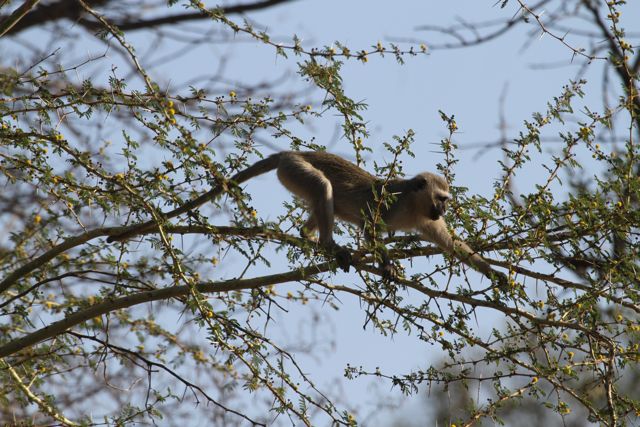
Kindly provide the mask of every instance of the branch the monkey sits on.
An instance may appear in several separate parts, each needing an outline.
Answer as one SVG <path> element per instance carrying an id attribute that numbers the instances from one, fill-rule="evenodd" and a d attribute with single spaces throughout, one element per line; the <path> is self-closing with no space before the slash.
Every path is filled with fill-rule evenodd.
<path id="1" fill-rule="evenodd" d="M 453 239 L 447 228 L 443 216 L 446 211 L 447 203 L 451 197 L 448 184 L 441 176 L 426 172 L 409 179 L 393 179 L 386 182 L 339 156 L 324 152 L 307 152 L 287 151 L 274 154 L 239 172 L 230 179 L 231 183 L 240 184 L 252 178 L 275 169 L 280 182 L 291 192 L 304 201 L 311 214 L 301 230 L 302 237 L 308 237 L 317 230 L 319 234 L 319 244 L 334 254 L 339 267 L 348 272 L 352 260 L 349 251 L 334 242 L 333 233 L 335 218 L 346 221 L 364 229 L 366 221 L 373 221 L 371 214 L 377 210 L 388 231 L 418 232 L 422 238 L 435 244 L 443 251 L 454 256 L 491 279 L 497 279 L 502 283 L 507 282 L 504 274 L 496 271 L 478 254 L 473 251 L 465 242 Z M 215 197 L 224 191 L 220 185 L 201 196 L 166 214 L 165 219 L 171 218 L 186 212 Z M 118 235 L 109 237 L 108 241 L 122 240 L 153 227 L 153 221 L 136 226 Z M 395 196 L 389 203 L 382 203 L 378 206 L 383 187 Z M 382 253 L 382 266 L 388 275 L 394 270 L 387 256 Z M 365 228 L 365 238 L 372 239 L 370 234 Z"/>

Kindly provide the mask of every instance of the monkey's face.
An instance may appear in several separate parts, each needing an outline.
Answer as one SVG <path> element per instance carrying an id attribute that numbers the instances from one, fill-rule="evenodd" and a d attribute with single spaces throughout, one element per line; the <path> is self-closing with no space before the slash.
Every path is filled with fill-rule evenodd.
<path id="1" fill-rule="evenodd" d="M 431 220 L 437 220 L 446 213 L 447 205 L 448 202 L 451 197 L 448 191 L 438 189 L 433 192 L 432 201 Z"/>
<path id="2" fill-rule="evenodd" d="M 437 175 L 429 173 L 424 173 L 419 175 L 420 178 L 424 179 L 424 186 L 421 191 L 424 202 L 427 206 L 424 207 L 427 217 L 432 220 L 436 221 L 446 213 L 448 201 L 452 198 L 451 197 L 448 184 L 445 179 Z"/>

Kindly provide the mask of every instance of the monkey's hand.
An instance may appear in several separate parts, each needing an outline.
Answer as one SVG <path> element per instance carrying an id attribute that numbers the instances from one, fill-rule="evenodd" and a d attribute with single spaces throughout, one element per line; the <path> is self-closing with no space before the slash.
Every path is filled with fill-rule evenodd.
<path id="1" fill-rule="evenodd" d="M 333 252 L 336 262 L 340 268 L 345 272 L 349 272 L 350 267 L 353 263 L 352 256 L 349 250 L 343 247 L 336 245 L 333 250 Z"/>

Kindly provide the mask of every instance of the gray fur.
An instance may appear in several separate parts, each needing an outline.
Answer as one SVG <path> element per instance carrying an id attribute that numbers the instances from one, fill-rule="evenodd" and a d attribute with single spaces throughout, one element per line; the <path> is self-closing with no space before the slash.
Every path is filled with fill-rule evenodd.
<path id="1" fill-rule="evenodd" d="M 338 247 L 333 240 L 334 217 L 349 222 L 363 228 L 366 220 L 372 220 L 373 213 L 378 211 L 388 231 L 398 230 L 419 233 L 422 238 L 436 244 L 444 251 L 456 257 L 489 277 L 498 277 L 502 282 L 505 276 L 495 271 L 487 262 L 464 242 L 452 239 L 443 217 L 450 196 L 448 183 L 440 176 L 426 172 L 409 179 L 395 179 L 386 183 L 385 190 L 396 197 L 390 205 L 379 205 L 374 194 L 381 191 L 385 182 L 339 156 L 324 152 L 305 152 L 289 151 L 275 154 L 239 173 L 239 183 L 272 169 L 277 169 L 277 175 L 281 183 L 296 196 L 304 200 L 311 213 L 302 230 L 302 235 L 307 237 L 318 229 L 320 244 L 333 250 Z"/>

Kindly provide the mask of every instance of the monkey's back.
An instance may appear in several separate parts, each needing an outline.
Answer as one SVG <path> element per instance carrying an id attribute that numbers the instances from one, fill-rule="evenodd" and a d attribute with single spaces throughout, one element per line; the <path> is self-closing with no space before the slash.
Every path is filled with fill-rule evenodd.
<path id="1" fill-rule="evenodd" d="M 369 186 L 376 180 L 376 177 L 353 163 L 348 161 L 337 155 L 325 152 L 298 152 L 302 157 L 315 168 L 323 172 L 330 181 L 335 190 L 349 191 L 355 188 L 360 188 L 364 185 Z"/>
<path id="2" fill-rule="evenodd" d="M 340 218 L 356 224 L 362 224 L 362 213 L 373 199 L 372 188 L 377 179 L 376 177 L 353 163 L 333 154 L 324 152 L 298 152 L 304 160 L 323 173 L 326 178 L 331 181 L 335 213 Z"/>

